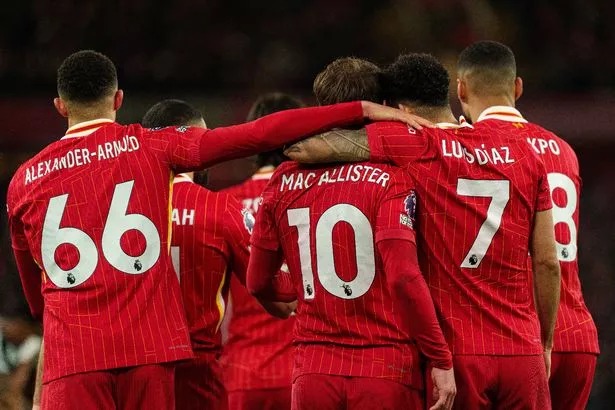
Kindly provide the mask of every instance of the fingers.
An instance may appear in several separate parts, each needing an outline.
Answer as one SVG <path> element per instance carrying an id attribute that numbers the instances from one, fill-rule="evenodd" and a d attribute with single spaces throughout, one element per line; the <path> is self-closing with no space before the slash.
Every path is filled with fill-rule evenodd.
<path id="1" fill-rule="evenodd" d="M 448 410 L 452 409 L 452 408 L 456 394 L 456 389 L 448 389 L 444 390 L 444 389 L 439 390 L 435 387 L 434 389 L 433 397 L 436 402 L 429 410 Z"/>
<path id="2" fill-rule="evenodd" d="M 428 410 L 443 410 L 448 408 L 446 407 L 445 407 L 447 403 L 446 401 L 446 397 L 440 397 L 439 400 Z"/>

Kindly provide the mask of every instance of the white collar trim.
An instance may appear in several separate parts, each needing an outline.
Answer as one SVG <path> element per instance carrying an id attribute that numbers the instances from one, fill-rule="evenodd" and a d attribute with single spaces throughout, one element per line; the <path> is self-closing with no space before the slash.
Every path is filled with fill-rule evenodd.
<path id="1" fill-rule="evenodd" d="M 74 125 L 67 130 L 65 135 L 62 139 L 81 137 L 86 136 L 91 134 L 97 130 L 101 127 L 106 124 L 113 123 L 114 121 L 109 119 L 103 118 L 82 122 Z"/>
<path id="2" fill-rule="evenodd" d="M 517 123 L 526 123 L 529 121 L 525 120 L 519 111 L 513 107 L 507 106 L 491 106 L 486 109 L 481 113 L 476 121 L 479 122 L 484 120 L 493 119 L 510 122 Z"/>

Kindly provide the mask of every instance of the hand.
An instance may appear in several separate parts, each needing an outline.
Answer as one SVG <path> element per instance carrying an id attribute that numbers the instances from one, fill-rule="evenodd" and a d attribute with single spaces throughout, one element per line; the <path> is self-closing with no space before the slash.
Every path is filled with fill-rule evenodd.
<path id="1" fill-rule="evenodd" d="M 545 362 L 546 367 L 547 381 L 550 377 L 551 369 L 551 360 L 552 348 L 545 348 L 543 354 L 543 355 Z"/>
<path id="2" fill-rule="evenodd" d="M 265 310 L 271 315 L 280 319 L 286 319 L 293 315 L 296 309 L 298 304 L 297 300 L 290 302 L 282 302 L 262 300 L 259 299 L 259 301 Z"/>
<path id="3" fill-rule="evenodd" d="M 40 410 L 40 405 L 38 404 L 33 404 L 32 406 L 32 410 Z"/>
<path id="4" fill-rule="evenodd" d="M 431 122 L 421 117 L 397 109 L 366 101 L 361 101 L 362 105 L 364 117 L 373 121 L 397 121 L 405 123 L 410 126 L 419 130 L 424 127 L 433 128 L 434 126 Z"/>
<path id="5" fill-rule="evenodd" d="M 454 372 L 452 368 L 447 370 L 443 369 L 433 368 L 431 373 L 434 386 L 433 394 L 433 398 L 437 402 L 428 410 L 450 410 L 452 407 L 456 393 L 456 386 L 454 376 Z"/>

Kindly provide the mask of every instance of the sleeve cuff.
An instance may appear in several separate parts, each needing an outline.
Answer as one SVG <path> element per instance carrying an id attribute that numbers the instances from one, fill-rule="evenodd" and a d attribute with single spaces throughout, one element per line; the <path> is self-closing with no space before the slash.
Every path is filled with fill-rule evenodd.
<path id="1" fill-rule="evenodd" d="M 377 130 L 377 123 L 367 124 L 366 128 L 368 140 L 368 144 L 370 152 L 370 161 L 378 163 L 388 162 L 388 157 L 385 153 L 383 144 L 380 135 Z"/>
<path id="2" fill-rule="evenodd" d="M 382 230 L 377 232 L 375 238 L 376 243 L 386 240 L 392 239 L 409 241 L 416 244 L 415 233 L 408 229 L 388 229 L 386 230 Z"/>

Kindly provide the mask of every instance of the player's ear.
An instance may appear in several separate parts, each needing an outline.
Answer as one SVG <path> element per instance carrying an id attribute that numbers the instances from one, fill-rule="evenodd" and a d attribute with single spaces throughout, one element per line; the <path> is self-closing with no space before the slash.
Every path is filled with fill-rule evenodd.
<path id="1" fill-rule="evenodd" d="M 114 111 L 118 111 L 120 108 L 123 102 L 123 90 L 119 89 L 115 92 L 114 99 Z"/>
<path id="2" fill-rule="evenodd" d="M 523 92 L 523 81 L 521 77 L 516 77 L 515 82 L 515 101 L 516 101 L 522 96 Z"/>
<path id="3" fill-rule="evenodd" d="M 459 78 L 457 78 L 457 91 L 458 99 L 463 103 L 467 103 L 468 96 L 467 95 L 467 87 L 466 82 Z"/>
<path id="4" fill-rule="evenodd" d="M 68 110 L 65 103 L 64 102 L 60 97 L 57 97 L 53 99 L 54 106 L 59 114 L 64 117 L 68 117 Z"/>

